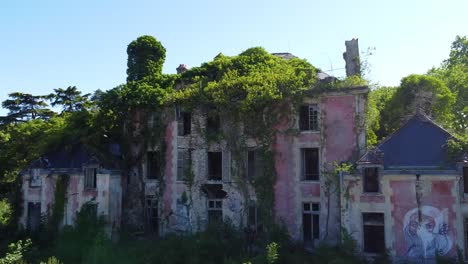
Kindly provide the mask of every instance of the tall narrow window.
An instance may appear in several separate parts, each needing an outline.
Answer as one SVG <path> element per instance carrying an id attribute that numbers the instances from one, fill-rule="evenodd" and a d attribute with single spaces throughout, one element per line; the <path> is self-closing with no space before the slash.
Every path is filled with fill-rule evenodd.
<path id="1" fill-rule="evenodd" d="M 317 181 L 319 180 L 319 153 L 318 148 L 303 148 L 302 150 L 301 148 L 302 160 L 302 179 L 304 180 Z"/>
<path id="2" fill-rule="evenodd" d="M 30 187 L 41 187 L 42 182 L 41 180 L 40 173 L 40 169 L 36 168 L 32 169 L 31 170 Z"/>
<path id="3" fill-rule="evenodd" d="M 159 151 L 149 151 L 147 152 L 147 156 L 146 169 L 147 169 L 146 173 L 147 179 L 160 179 L 161 177 L 161 170 L 160 155 Z"/>
<path id="4" fill-rule="evenodd" d="M 218 181 L 222 180 L 222 152 L 208 152 L 208 180 L 213 180 Z"/>
<path id="5" fill-rule="evenodd" d="M 385 243 L 384 217 L 384 213 L 363 213 L 363 222 L 364 244 L 364 252 L 369 253 L 382 253 L 386 250 Z"/>
<path id="6" fill-rule="evenodd" d="M 379 183 L 378 168 L 376 167 L 367 167 L 369 168 L 364 168 L 363 172 L 364 174 L 364 192 L 370 193 L 373 192 L 379 192 Z"/>
<path id="7" fill-rule="evenodd" d="M 27 221 L 27 228 L 32 231 L 37 231 L 40 225 L 41 219 L 41 203 L 37 202 L 37 203 L 32 202 L 28 202 Z"/>
<path id="8" fill-rule="evenodd" d="M 319 203 L 303 203 L 303 237 L 304 241 L 311 241 L 315 239 L 320 239 L 320 227 L 319 223 L 320 207 Z"/>
<path id="9" fill-rule="evenodd" d="M 159 220 L 158 205 L 158 201 L 156 197 L 152 196 L 146 196 L 146 205 L 145 203 L 146 211 L 146 217 L 147 225 L 149 228 L 150 232 L 151 232 L 156 235 L 158 235 L 159 229 Z"/>
<path id="10" fill-rule="evenodd" d="M 300 107 L 299 114 L 299 124 L 300 130 L 305 131 L 319 131 L 318 112 L 319 114 L 317 105 L 303 105 Z"/>
<path id="11" fill-rule="evenodd" d="M 468 167 L 463 167 L 463 189 L 465 194 L 468 194 Z"/>
<path id="12" fill-rule="evenodd" d="M 180 149 L 178 150 L 177 171 L 177 180 L 182 181 L 186 180 L 189 175 L 191 172 L 191 153 L 189 149 Z"/>
<path id="13" fill-rule="evenodd" d="M 207 118 L 207 127 L 206 125 L 207 132 L 212 134 L 214 133 L 218 133 L 220 130 L 220 118 L 218 114 L 210 113 L 209 114 Z"/>
<path id="14" fill-rule="evenodd" d="M 191 132 L 191 113 L 187 112 L 180 112 L 178 119 L 178 135 L 181 136 L 185 136 L 190 134 Z"/>
<path id="15" fill-rule="evenodd" d="M 97 178 L 96 180 L 97 172 L 97 168 L 85 168 L 84 173 L 84 188 L 87 189 L 94 189 L 96 188 L 96 184 Z"/>
<path id="16" fill-rule="evenodd" d="M 218 199 L 212 199 L 208 200 L 208 223 L 211 224 L 218 224 L 222 222 L 223 221 L 222 208 L 222 200 Z"/>
<path id="17" fill-rule="evenodd" d="M 262 174 L 262 165 L 260 156 L 258 150 L 249 150 L 247 154 L 247 177 L 250 181 L 254 179 L 258 176 Z"/>
<path id="18" fill-rule="evenodd" d="M 464 244 L 465 248 L 465 259 L 468 259 L 468 218 L 464 218 L 464 228 L 465 246 Z"/>

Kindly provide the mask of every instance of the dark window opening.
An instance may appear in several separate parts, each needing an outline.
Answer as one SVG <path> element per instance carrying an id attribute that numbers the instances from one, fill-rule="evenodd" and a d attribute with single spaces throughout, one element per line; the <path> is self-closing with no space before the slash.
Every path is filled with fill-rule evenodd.
<path id="1" fill-rule="evenodd" d="M 147 152 L 147 162 L 146 166 L 147 172 L 147 179 L 160 179 L 161 177 L 161 165 L 160 161 L 161 159 L 159 151 L 151 151 Z"/>
<path id="2" fill-rule="evenodd" d="M 303 180 L 307 180 L 318 181 L 319 179 L 319 152 L 317 148 L 303 148 L 305 149 L 301 149 L 302 153 L 302 178 Z"/>
<path id="3" fill-rule="evenodd" d="M 302 217 L 303 223 L 303 238 L 305 242 L 309 241 L 313 241 L 315 239 L 319 239 L 320 237 L 320 228 L 319 221 L 320 211 L 320 207 L 318 203 L 303 203 L 303 213 Z"/>
<path id="4" fill-rule="evenodd" d="M 465 194 L 468 194 L 468 167 L 463 167 L 463 189 Z"/>
<path id="5" fill-rule="evenodd" d="M 97 168 L 85 168 L 84 173 L 85 174 L 84 181 L 84 188 L 87 189 L 95 189 L 97 185 Z"/>
<path id="6" fill-rule="evenodd" d="M 249 150 L 247 154 L 247 179 L 252 180 L 262 174 L 262 165 L 260 156 L 258 150 Z"/>
<path id="7" fill-rule="evenodd" d="M 370 167 L 372 168 L 364 168 L 364 192 L 379 192 L 379 183 L 378 168 L 374 167 Z"/>
<path id="8" fill-rule="evenodd" d="M 187 112 L 180 112 L 180 114 L 178 118 L 178 135 L 181 136 L 185 136 L 190 134 L 191 132 L 191 113 Z"/>
<path id="9" fill-rule="evenodd" d="M 300 107 L 299 114 L 299 124 L 300 130 L 305 131 L 318 131 L 319 129 L 318 117 L 319 118 L 317 105 L 304 105 Z"/>
<path id="10" fill-rule="evenodd" d="M 28 202 L 27 221 L 27 228 L 33 232 L 38 230 L 40 225 L 41 219 L 41 203 L 37 202 L 37 203 L 32 202 Z"/>
<path id="11" fill-rule="evenodd" d="M 188 149 L 179 149 L 178 153 L 177 168 L 177 180 L 182 181 L 186 180 L 190 174 L 191 172 L 191 151 Z"/>
<path id="12" fill-rule="evenodd" d="M 208 180 L 214 180 L 218 181 L 222 180 L 222 152 L 208 152 Z"/>
<path id="13" fill-rule="evenodd" d="M 468 259 L 468 218 L 464 218 L 464 228 L 465 244 L 465 258 Z"/>
<path id="14" fill-rule="evenodd" d="M 147 225 L 149 229 L 150 232 L 156 235 L 160 234 L 159 233 L 159 221 L 158 204 L 158 200 L 153 196 L 147 196 L 146 199 L 146 215 Z"/>
<path id="15" fill-rule="evenodd" d="M 220 118 L 218 114 L 209 114 L 209 115 L 207 118 L 207 133 L 218 133 L 220 130 Z"/>
<path id="16" fill-rule="evenodd" d="M 222 210 L 222 200 L 208 200 L 208 224 L 218 224 L 222 223 L 223 219 Z"/>
<path id="17" fill-rule="evenodd" d="M 363 221 L 364 243 L 364 252 L 369 253 L 384 253 L 386 249 L 385 244 L 384 216 L 384 213 L 363 213 Z"/>

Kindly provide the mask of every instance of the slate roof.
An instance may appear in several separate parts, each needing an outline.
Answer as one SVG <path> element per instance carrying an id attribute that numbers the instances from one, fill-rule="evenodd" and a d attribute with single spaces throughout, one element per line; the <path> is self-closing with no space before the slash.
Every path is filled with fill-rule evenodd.
<path id="1" fill-rule="evenodd" d="M 78 143 L 65 146 L 42 156 L 38 159 L 34 161 L 30 164 L 30 168 L 44 168 L 67 169 L 79 169 L 83 167 L 83 165 L 95 164 L 99 164 L 103 165 L 104 161 L 99 160 L 98 156 L 94 154 L 91 150 L 81 143 Z M 120 154 L 120 149 L 118 144 L 111 144 L 109 147 L 109 153 L 117 158 Z M 111 168 L 115 168 L 117 164 L 110 162 L 106 162 L 106 167 Z"/>
<path id="2" fill-rule="evenodd" d="M 446 143 L 448 139 L 453 137 L 450 133 L 435 123 L 429 118 L 422 114 L 416 114 L 399 129 L 381 143 L 373 150 L 369 151 L 359 159 L 358 164 L 382 164 L 385 169 L 397 168 L 420 169 L 454 169 L 456 165 L 455 161 L 449 159 Z M 377 151 L 380 155 L 374 155 Z"/>

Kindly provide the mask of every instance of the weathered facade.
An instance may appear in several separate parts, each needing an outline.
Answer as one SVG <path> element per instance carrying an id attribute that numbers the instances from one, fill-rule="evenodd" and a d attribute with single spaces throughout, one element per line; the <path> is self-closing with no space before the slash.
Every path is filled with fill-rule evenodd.
<path id="1" fill-rule="evenodd" d="M 273 186 L 274 200 L 274 214 L 278 223 L 283 223 L 294 240 L 317 241 L 324 238 L 335 242 L 339 235 L 339 200 L 336 185 L 327 186 L 328 177 L 337 177 L 327 172 L 333 167 L 333 163 L 347 162 L 357 159 L 365 148 L 364 112 L 368 87 L 358 87 L 341 90 L 330 90 L 305 96 L 299 113 L 287 115 L 276 128 L 276 135 L 272 147 L 274 154 L 274 168 L 276 172 L 276 181 Z M 202 230 L 209 222 L 219 219 L 232 222 L 236 226 L 260 226 L 262 221 L 257 211 L 255 190 L 252 185 L 240 180 L 240 170 L 245 170 L 247 177 L 258 169 L 255 159 L 256 141 L 249 138 L 246 143 L 250 151 L 245 152 L 246 167 L 236 165 L 226 141 L 222 140 L 216 143 L 208 143 L 205 137 L 198 132 L 205 131 L 210 124 L 209 118 L 202 110 L 192 113 L 179 112 L 166 128 L 164 173 L 162 177 L 153 174 L 158 171 L 158 162 L 153 157 L 159 156 L 158 148 L 149 148 L 144 166 L 147 203 L 148 221 L 155 218 L 153 229 L 161 233 Z M 227 121 L 219 119 L 219 130 L 231 129 L 224 125 Z M 190 169 L 189 180 L 183 174 Z"/>
<path id="2" fill-rule="evenodd" d="M 363 252 L 376 255 L 386 249 L 397 258 L 414 259 L 419 260 L 435 257 L 436 254 L 452 256 L 456 255 L 457 247 L 466 252 L 468 205 L 465 198 L 468 191 L 468 160 L 453 160 L 447 153 L 447 140 L 453 137 L 449 133 L 434 123 L 427 117 L 418 113 L 397 131 L 374 149 L 366 153 L 358 162 L 358 171 L 356 175 L 348 175 L 344 177 L 341 193 L 343 226 L 359 243 Z"/>
<path id="3" fill-rule="evenodd" d="M 26 169 L 22 172 L 23 214 L 20 219 L 20 224 L 29 229 L 35 230 L 39 227 L 42 216 L 52 215 L 52 206 L 55 201 L 55 192 L 58 180 L 66 177 L 66 187 L 64 215 L 61 225 L 72 225 L 77 212 L 85 205 L 93 207 L 97 215 L 104 217 L 110 228 L 117 228 L 121 221 L 121 173 L 114 165 L 101 162 L 87 149 L 81 144 L 74 144 L 45 155 L 35 161 Z"/>

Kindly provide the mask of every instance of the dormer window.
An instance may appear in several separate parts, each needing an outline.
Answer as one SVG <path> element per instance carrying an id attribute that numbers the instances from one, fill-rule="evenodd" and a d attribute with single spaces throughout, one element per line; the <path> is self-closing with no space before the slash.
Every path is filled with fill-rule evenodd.
<path id="1" fill-rule="evenodd" d="M 40 173 L 40 169 L 34 168 L 36 169 L 31 169 L 30 182 L 30 187 L 32 188 L 37 187 L 41 187 L 42 182 L 41 181 Z"/>
<path id="2" fill-rule="evenodd" d="M 318 107 L 315 103 L 310 105 L 303 105 L 300 107 L 299 114 L 299 127 L 301 131 L 319 131 L 319 114 Z"/>
<path id="3" fill-rule="evenodd" d="M 362 190 L 366 193 L 376 193 L 380 192 L 379 180 L 378 169 L 377 167 L 367 167 L 363 169 L 363 184 L 364 190 Z"/>

